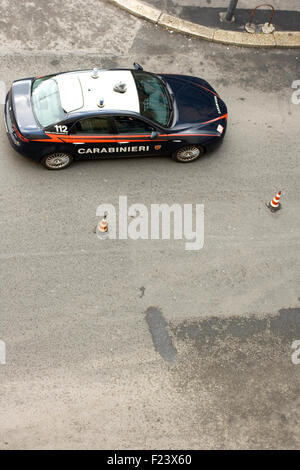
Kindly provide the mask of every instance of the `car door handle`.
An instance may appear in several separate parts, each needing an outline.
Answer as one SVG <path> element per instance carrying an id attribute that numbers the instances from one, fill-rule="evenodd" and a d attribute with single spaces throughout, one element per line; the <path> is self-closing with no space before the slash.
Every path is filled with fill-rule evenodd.
<path id="1" fill-rule="evenodd" d="M 120 142 L 120 141 L 117 143 L 122 144 L 128 144 L 131 142 L 127 141 L 124 141 Z"/>
<path id="2" fill-rule="evenodd" d="M 82 142 L 73 142 L 74 145 L 84 145 L 84 143 Z"/>

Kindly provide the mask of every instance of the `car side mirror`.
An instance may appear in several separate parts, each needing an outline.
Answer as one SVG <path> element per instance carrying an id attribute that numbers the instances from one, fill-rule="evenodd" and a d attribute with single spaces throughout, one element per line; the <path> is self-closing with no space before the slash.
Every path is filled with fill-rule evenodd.
<path id="1" fill-rule="evenodd" d="M 153 139 L 157 138 L 159 136 L 159 132 L 155 131 L 154 130 L 151 134 L 150 138 Z"/>
<path id="2" fill-rule="evenodd" d="M 143 71 L 143 67 L 139 64 L 135 62 L 134 61 L 134 65 L 133 63 L 135 70 L 138 70 Z"/>

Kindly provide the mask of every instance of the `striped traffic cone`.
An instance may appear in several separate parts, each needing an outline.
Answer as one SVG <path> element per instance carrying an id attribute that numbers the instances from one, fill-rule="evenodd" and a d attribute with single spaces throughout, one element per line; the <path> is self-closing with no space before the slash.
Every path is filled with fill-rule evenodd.
<path id="1" fill-rule="evenodd" d="M 108 223 L 106 219 L 107 215 L 104 215 L 103 219 L 100 222 L 97 227 L 97 232 L 98 232 L 100 236 L 105 236 L 108 231 Z"/>
<path id="2" fill-rule="evenodd" d="M 279 191 L 276 195 L 267 205 L 268 208 L 273 212 L 274 212 L 280 209 L 281 208 L 280 199 L 281 195 L 281 191 Z"/>

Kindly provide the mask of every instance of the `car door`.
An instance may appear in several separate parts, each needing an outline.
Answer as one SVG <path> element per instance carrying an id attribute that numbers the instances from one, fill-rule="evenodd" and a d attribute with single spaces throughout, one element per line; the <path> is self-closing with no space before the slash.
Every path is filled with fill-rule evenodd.
<path id="1" fill-rule="evenodd" d="M 112 122 L 110 116 L 91 116 L 80 119 L 74 123 L 70 129 L 68 137 L 65 138 L 69 143 L 75 147 L 75 152 L 79 159 L 88 158 L 106 158 L 115 153 L 115 148 L 117 144 L 113 135 Z"/>
<path id="2" fill-rule="evenodd" d="M 132 116 L 120 115 L 116 115 L 113 119 L 113 126 L 118 144 L 115 151 L 117 153 L 121 156 L 161 155 L 167 152 L 167 138 L 164 136 L 160 136 L 160 130 L 154 126 L 142 120 Z M 153 135 L 154 131 L 157 135 Z"/>

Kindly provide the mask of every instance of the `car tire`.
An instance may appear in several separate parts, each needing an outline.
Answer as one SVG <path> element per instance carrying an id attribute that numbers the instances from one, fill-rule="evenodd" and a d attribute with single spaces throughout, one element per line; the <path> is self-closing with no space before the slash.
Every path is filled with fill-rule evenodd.
<path id="1" fill-rule="evenodd" d="M 43 157 L 41 161 L 42 165 L 46 167 L 49 170 L 55 170 L 55 171 L 64 169 L 70 166 L 73 162 L 73 156 L 67 153 L 63 152 L 54 152 Z"/>
<path id="2" fill-rule="evenodd" d="M 180 148 L 175 152 L 172 154 L 172 158 L 176 161 L 182 163 L 188 163 L 196 160 L 202 156 L 205 152 L 205 148 L 203 146 L 199 145 L 187 145 L 185 146 Z"/>

